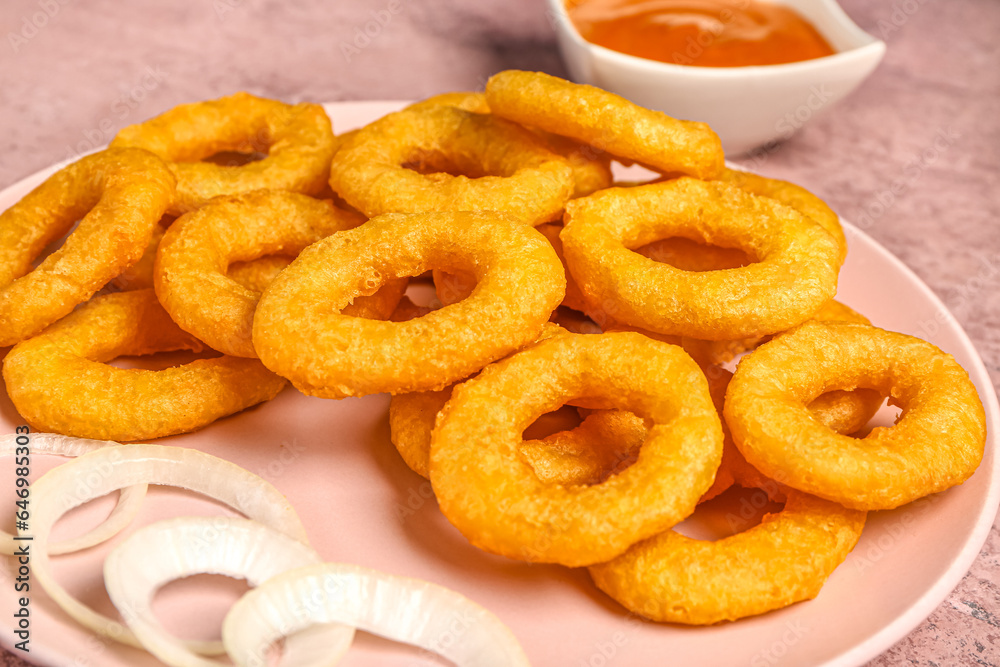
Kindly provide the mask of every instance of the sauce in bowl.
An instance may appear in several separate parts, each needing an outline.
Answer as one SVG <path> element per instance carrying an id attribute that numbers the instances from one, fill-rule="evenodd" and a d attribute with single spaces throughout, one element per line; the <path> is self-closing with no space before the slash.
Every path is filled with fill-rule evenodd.
<path id="1" fill-rule="evenodd" d="M 795 11 L 787 7 L 754 0 L 567 0 L 568 15 L 583 38 L 589 42 L 623 53 L 665 63 L 703 67 L 735 67 L 780 64 L 814 59 L 834 54 L 834 50 L 818 31 Z"/>

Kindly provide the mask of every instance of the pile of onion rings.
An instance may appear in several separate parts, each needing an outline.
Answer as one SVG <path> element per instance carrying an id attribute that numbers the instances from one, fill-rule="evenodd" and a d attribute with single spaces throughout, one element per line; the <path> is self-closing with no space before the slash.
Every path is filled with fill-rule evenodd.
<path id="1" fill-rule="evenodd" d="M 796 185 L 726 168 L 718 138 L 705 124 L 670 118 L 600 90 L 539 73 L 510 71 L 493 76 L 483 93 L 441 94 L 336 137 L 322 107 L 238 95 L 181 107 L 122 131 L 111 148 L 66 167 L 0 217 L 0 315 L 0 346 L 15 344 L 2 363 L 7 390 L 21 416 L 34 428 L 82 437 L 134 441 L 188 432 L 273 397 L 289 383 L 305 394 L 333 399 L 389 392 L 391 440 L 410 468 L 429 479 L 443 515 L 477 547 L 518 560 L 587 567 L 596 585 L 631 611 L 658 621 L 705 625 L 763 613 L 815 596 L 857 542 L 868 510 L 892 508 L 966 481 L 984 456 L 985 418 L 976 390 L 952 358 L 924 341 L 873 327 L 866 317 L 833 300 L 848 247 L 838 217 L 820 199 Z M 285 544 L 288 568 L 311 563 L 311 569 L 277 577 L 246 602 L 226 631 L 238 660 L 250 660 L 295 624 L 240 630 L 262 605 L 288 613 L 279 602 L 307 586 L 347 577 L 358 585 L 343 607 L 324 605 L 319 620 L 359 626 L 385 579 L 320 565 L 295 539 L 233 523 L 234 536 Z M 731 487 L 762 489 L 781 508 L 741 532 L 714 542 L 686 537 L 674 527 Z M 114 357 L 185 349 L 208 357 L 152 372 L 109 365 Z M 193 647 L 162 636 L 149 616 L 138 615 L 135 636 L 163 659 L 178 659 Z M 658 174 L 650 182 L 613 184 L 612 161 L 643 164 Z M 146 533 L 148 541 L 174 550 L 196 526 L 186 523 Z M 895 427 L 864 429 L 887 397 L 904 411 Z M 148 604 L 149 589 L 117 582 L 112 595 L 131 607 Z M 543 415 L 565 409 L 571 423 L 539 436 L 526 434 Z M 134 538 L 118 557 L 126 582 L 146 547 Z M 499 641 L 517 665 L 521 650 L 484 615 L 489 632 L 475 641 Z M 128 518 L 123 508 L 116 519 L 75 545 L 107 538 Z M 83 218 L 66 243 L 31 270 L 40 252 Z M 401 604 L 411 604 L 425 589 L 394 580 Z M 178 561 L 157 582 L 196 571 Z M 242 152 L 241 166 L 219 164 L 219 152 Z M 418 645 L 426 638 L 395 629 L 386 634 Z M 97 628 L 104 623 L 74 607 Z"/>

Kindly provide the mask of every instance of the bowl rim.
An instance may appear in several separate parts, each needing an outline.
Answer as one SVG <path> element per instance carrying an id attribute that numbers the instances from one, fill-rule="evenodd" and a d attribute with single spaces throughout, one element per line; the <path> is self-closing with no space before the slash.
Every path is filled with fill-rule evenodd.
<path id="1" fill-rule="evenodd" d="M 564 0 L 548 0 L 551 9 L 549 13 L 559 34 L 572 40 L 578 47 L 589 51 L 596 56 L 620 66 L 643 70 L 661 75 L 671 75 L 720 79 L 745 78 L 749 76 L 759 78 L 771 78 L 818 70 L 838 68 L 844 65 L 858 66 L 870 60 L 878 62 L 886 52 L 886 43 L 864 31 L 851 20 L 835 0 L 826 0 L 822 2 L 832 13 L 832 17 L 854 33 L 859 42 L 857 46 L 818 58 L 781 64 L 726 67 L 709 67 L 668 63 L 635 56 L 592 43 L 583 38 L 570 18 Z"/>

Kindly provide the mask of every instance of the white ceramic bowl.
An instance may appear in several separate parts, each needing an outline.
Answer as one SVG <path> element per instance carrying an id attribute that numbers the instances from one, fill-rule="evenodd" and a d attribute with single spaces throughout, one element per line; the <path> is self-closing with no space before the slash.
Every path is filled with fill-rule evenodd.
<path id="1" fill-rule="evenodd" d="M 585 41 L 569 19 L 563 0 L 548 0 L 562 55 L 573 80 L 599 87 L 623 96 L 643 106 L 663 111 L 677 118 L 707 122 L 717 132 L 728 155 L 734 156 L 788 137 L 850 92 L 874 70 L 885 53 L 885 43 L 866 33 L 853 23 L 834 0 L 771 0 L 795 9 L 815 26 L 837 52 L 827 57 L 781 65 L 723 68 L 683 66 L 657 62 L 617 52 Z"/>

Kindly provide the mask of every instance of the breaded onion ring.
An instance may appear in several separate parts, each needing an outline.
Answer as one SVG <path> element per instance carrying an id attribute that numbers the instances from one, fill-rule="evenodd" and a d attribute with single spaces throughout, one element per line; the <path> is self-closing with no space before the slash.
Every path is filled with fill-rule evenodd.
<path id="1" fill-rule="evenodd" d="M 257 358 L 252 343 L 252 322 L 260 291 L 249 289 L 225 275 L 232 262 L 254 260 L 267 255 L 296 255 L 309 245 L 335 232 L 354 228 L 363 223 L 365 218 L 336 208 L 329 202 L 290 192 L 263 190 L 235 196 L 216 198 L 201 208 L 177 219 L 166 233 L 157 253 L 154 276 L 158 300 L 179 326 L 218 351 L 235 356 Z M 383 320 L 391 315 L 405 287 L 405 281 L 395 281 L 375 295 L 361 298 L 345 309 L 345 314 L 354 315 L 372 310 Z"/>
<path id="2" fill-rule="evenodd" d="M 727 184 L 681 178 L 651 185 L 605 190 L 567 204 L 566 225 L 560 236 L 568 267 L 588 302 L 616 320 L 656 332 L 713 340 L 723 340 L 777 333 L 803 322 L 836 293 L 839 249 L 831 236 L 818 224 L 771 199 L 753 196 Z M 645 258 L 630 250 L 658 239 L 679 236 L 709 244 L 740 248 L 759 260 L 739 269 L 701 272 L 685 271 Z"/>
<path id="3" fill-rule="evenodd" d="M 180 329 L 158 303 L 152 289 L 98 296 L 39 335 L 16 345 L 4 359 L 3 375 L 9 395 L 16 409 L 33 428 L 87 438 L 126 441 L 150 439 L 196 430 L 218 419 L 274 397 L 286 382 L 263 367 L 258 361 L 227 356 L 199 360 L 158 371 L 119 368 L 106 364 L 117 357 L 177 350 L 202 351 L 204 344 Z"/>
<path id="4" fill-rule="evenodd" d="M 781 512 L 765 515 L 761 523 L 745 531 L 717 541 L 696 540 L 670 530 L 634 546 L 623 555 L 609 562 L 589 567 L 589 572 L 598 587 L 631 611 L 656 621 L 703 625 L 760 614 L 815 597 L 831 573 L 847 556 L 859 539 L 866 517 L 864 512 L 846 509 L 836 504 L 791 490 Z"/>
<path id="5" fill-rule="evenodd" d="M 83 303 L 127 267 L 137 262 L 148 245 L 155 226 L 174 196 L 174 178 L 161 160 L 146 151 L 134 149 L 110 149 L 83 158 L 59 171 L 0 215 L 0 347 L 8 346 L 36 334 Z M 61 247 L 32 270 L 32 264 L 48 244 L 63 236 L 79 220 L 79 224 Z"/>
<path id="6" fill-rule="evenodd" d="M 613 180 L 610 165 L 610 157 L 603 152 L 565 137 L 531 127 L 526 127 L 533 133 L 553 152 L 565 157 L 573 172 L 574 187 L 572 197 L 580 197 L 610 186 Z M 454 92 L 440 94 L 410 105 L 406 109 L 417 109 L 440 105 L 453 106 L 474 113 L 489 114 L 490 110 L 484 93 L 470 92 Z"/>
<path id="7" fill-rule="evenodd" d="M 489 363 L 535 340 L 564 295 L 565 281 L 559 260 L 546 240 L 532 228 L 493 213 L 448 212 L 407 215 L 389 214 L 375 218 L 356 229 L 336 234 L 309 246 L 265 291 L 257 307 L 253 328 L 254 347 L 266 366 L 289 379 L 303 393 L 330 398 L 439 389 L 464 378 Z M 369 295 L 391 280 L 419 275 L 433 267 L 474 272 L 478 284 L 468 299 L 405 322 L 381 322 L 344 315 L 342 310 L 359 296 Z"/>
<path id="8" fill-rule="evenodd" d="M 308 103 L 293 105 L 240 92 L 220 99 L 180 105 L 150 120 L 123 128 L 111 143 L 111 147 L 135 147 L 147 149 L 167 161 L 177 180 L 177 197 L 170 211 L 178 215 L 199 207 L 215 196 L 241 193 L 264 188 L 316 194 L 325 186 L 334 149 L 333 132 L 330 121 L 321 105 Z M 225 166 L 201 161 L 224 151 L 268 154 L 263 159 L 238 166 Z"/>
<path id="9" fill-rule="evenodd" d="M 522 440 L 518 452 L 542 482 L 547 484 L 586 485 L 597 483 L 632 462 L 646 435 L 643 420 L 630 413 L 616 410 L 594 410 L 585 416 L 580 424 L 571 430 L 561 431 L 540 439 Z M 389 415 L 391 440 L 408 467 L 424 478 L 429 478 L 429 456 L 432 433 L 437 416 L 451 397 L 454 385 L 439 391 L 402 394 L 391 397 Z"/>
<path id="10" fill-rule="evenodd" d="M 476 377 L 455 388 L 433 431 L 429 465 L 430 479 L 442 512 L 473 544 L 485 550 L 520 560 L 559 563 L 573 567 L 608 561 L 634 544 L 675 524 L 692 512 L 700 496 L 709 488 L 721 460 L 723 433 L 702 372 L 682 350 L 630 332 L 598 335 L 563 335 L 541 342 L 486 368 Z M 585 487 L 543 483 L 517 452 L 525 428 L 539 416 L 578 398 L 597 399 L 611 407 L 632 412 L 653 423 L 634 464 L 598 484 Z"/>
<path id="11" fill-rule="evenodd" d="M 792 487 L 858 509 L 890 509 L 966 481 L 982 459 L 986 434 L 984 408 L 968 375 L 952 358 L 931 344 L 914 337 L 859 324 L 810 322 L 765 344 L 742 359 L 727 392 L 725 415 L 737 445 L 748 461 L 761 472 Z M 877 427 L 862 440 L 840 435 L 820 425 L 804 406 L 825 391 L 858 387 L 873 388 L 903 410 L 893 428 Z"/>
<path id="12" fill-rule="evenodd" d="M 486 100 L 493 114 L 582 142 L 619 158 L 637 162 L 654 170 L 666 173 L 676 172 L 701 178 L 718 176 L 724 168 L 724 157 L 720 140 L 707 124 L 674 119 L 666 114 L 641 107 L 615 94 L 587 85 L 577 84 L 539 72 L 509 70 L 493 75 L 486 84 Z"/>
<path id="13" fill-rule="evenodd" d="M 447 305 L 460 301 L 468 296 L 474 288 L 476 283 L 474 276 L 470 273 L 450 273 L 439 270 L 434 270 L 433 277 L 436 295 L 443 305 Z M 561 305 L 583 312 L 589 308 L 578 287 L 566 267 L 562 246 L 559 236 L 563 228 L 561 223 L 545 223 L 536 227 L 549 241 L 563 265 L 567 283 L 566 288 L 566 294 Z"/>
<path id="14" fill-rule="evenodd" d="M 515 124 L 488 114 L 480 114 L 445 105 L 430 105 L 390 114 L 363 128 L 338 150 L 331 166 L 330 185 L 349 204 L 370 217 L 391 212 L 404 212 L 490 210 L 504 213 L 530 226 L 557 218 L 573 191 L 573 176 L 566 159 L 550 151 L 531 133 Z"/>
<path id="15" fill-rule="evenodd" d="M 808 217 L 819 224 L 834 237 L 840 248 L 840 262 L 843 263 L 847 253 L 847 243 L 838 215 L 822 200 L 801 186 L 785 181 L 767 178 L 745 171 L 726 169 L 717 179 L 735 186 L 754 195 L 769 197 L 776 200 Z"/>

